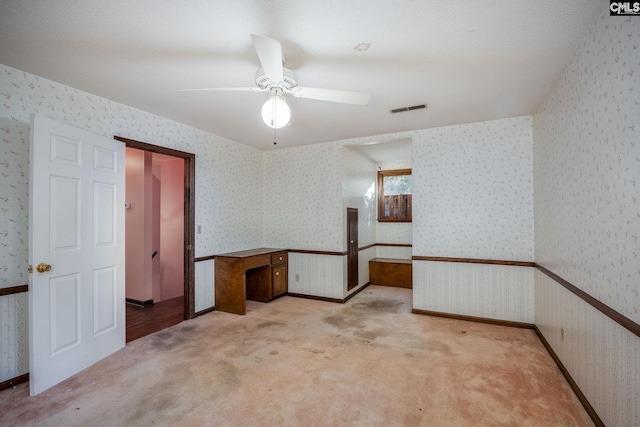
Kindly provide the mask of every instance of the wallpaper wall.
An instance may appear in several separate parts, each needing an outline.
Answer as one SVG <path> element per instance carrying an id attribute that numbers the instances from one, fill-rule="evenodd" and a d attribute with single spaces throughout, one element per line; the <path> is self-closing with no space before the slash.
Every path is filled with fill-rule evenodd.
<path id="1" fill-rule="evenodd" d="M 264 245 L 270 247 L 332 251 L 343 251 L 344 244 L 342 182 L 343 167 L 342 158 L 343 154 L 341 144 L 327 143 L 263 152 L 264 189 L 263 213 L 264 233 Z"/>
<path id="2" fill-rule="evenodd" d="M 640 339 L 635 335 L 541 272 L 535 270 L 535 323 L 600 417 L 606 426 L 624 426 L 633 427 L 640 426 L 640 345 Z M 562 340 L 561 328 L 566 332 Z"/>
<path id="3" fill-rule="evenodd" d="M 347 147 L 342 141 L 321 144 L 264 152 L 264 200 L 263 204 L 264 246 L 297 249 L 343 252 L 347 250 L 346 237 L 346 207 L 358 208 L 359 246 L 375 243 L 374 191 L 375 175 L 375 163 L 358 152 Z M 341 299 L 346 296 L 346 257 L 291 253 L 289 257 L 289 292 Z M 369 260 L 362 259 L 360 264 L 367 265 Z"/>
<path id="4" fill-rule="evenodd" d="M 202 233 L 196 235 L 195 257 L 204 256 L 228 251 L 260 246 L 262 229 L 261 222 L 262 185 L 261 152 L 257 150 L 151 114 L 116 103 L 0 64 L 0 221 L 0 288 L 27 284 L 28 230 L 29 125 L 31 114 L 40 114 L 107 137 L 116 135 L 196 154 L 196 224 L 202 225 Z M 27 323 L 27 293 L 0 297 L 1 325 L 0 381 L 16 377 L 28 370 Z M 196 289 L 196 297 L 203 297 L 213 302 L 210 289 Z M 196 300 L 196 308 L 207 309 L 206 302 Z"/>
<path id="5" fill-rule="evenodd" d="M 414 132 L 412 136 L 413 192 L 413 255 L 432 256 L 527 261 L 533 261 L 533 174 L 531 116 L 522 117 L 431 129 Z"/>
<path id="6" fill-rule="evenodd" d="M 0 268 L 0 288 L 27 284 L 28 280 L 26 268 L 28 256 L 27 252 L 29 199 L 28 182 L 29 169 L 28 158 L 28 151 L 30 135 L 28 121 L 24 123 L 18 122 L 10 118 L 0 118 Z M 6 96 L 4 90 L 0 90 L 0 98 Z M 0 73 L 0 85 L 2 85 L 3 77 Z M 4 103 L 3 109 L 7 107 Z"/>
<path id="7" fill-rule="evenodd" d="M 446 127 L 415 132 L 412 138 L 413 214 L 413 256 L 426 256 L 527 261 L 533 261 L 533 185 L 531 116 Z M 533 276 L 531 268 L 442 262 L 413 261 L 413 306 L 417 309 L 528 323 L 533 322 Z"/>
<path id="8" fill-rule="evenodd" d="M 640 22 L 638 18 L 609 17 L 607 13 L 598 22 L 534 117 L 533 124 L 535 167 L 536 261 L 557 274 L 636 322 L 640 323 L 640 143 L 638 139 L 640 110 Z"/>
<path id="9" fill-rule="evenodd" d="M 0 184 L 0 261 L 3 273 L 0 279 L 0 287 L 27 283 L 23 272 L 26 266 L 27 252 L 28 169 L 29 123 L 31 114 L 39 114 L 109 137 L 116 135 L 196 154 L 196 223 L 202 225 L 202 234 L 196 235 L 195 256 L 204 256 L 225 251 L 255 246 L 261 243 L 261 217 L 260 212 L 262 193 L 260 164 L 263 152 L 208 133 L 2 65 L 0 65 L 0 100 L 2 107 L 0 114 L 1 137 L 0 167 L 3 178 Z M 226 191 L 231 184 L 238 191 Z"/>
<path id="10" fill-rule="evenodd" d="M 611 17 L 605 8 L 533 116 L 533 139 L 535 190 L 535 261 L 635 322 L 640 323 L 640 150 L 638 120 L 640 109 L 640 21 L 637 17 Z M 619 426 L 640 426 L 640 339 L 540 272 L 535 273 L 535 322 L 605 424 Z"/>
<path id="11" fill-rule="evenodd" d="M 314 155 L 318 156 L 318 162 L 289 166 L 290 170 L 304 171 L 310 169 L 309 178 L 303 180 L 309 184 L 318 183 L 319 169 L 326 170 L 325 176 L 329 176 L 332 169 L 330 152 L 339 146 L 351 146 L 374 141 L 385 142 L 411 138 L 413 149 L 411 159 L 384 163 L 385 168 L 409 165 L 413 170 L 413 210 L 412 236 L 407 231 L 408 227 L 376 227 L 376 241 L 383 243 L 413 243 L 413 255 L 481 258 L 526 261 L 533 261 L 533 162 L 531 142 L 531 116 L 507 119 L 344 140 L 310 147 L 301 147 L 296 154 L 290 149 L 265 153 L 267 158 L 280 158 L 279 164 L 291 164 L 296 157 L 306 159 Z M 279 179 L 266 181 L 273 183 L 291 178 L 293 171 L 277 172 Z M 266 172 L 278 164 L 272 160 L 267 163 Z M 333 151 L 333 160 L 339 155 Z M 303 194 L 300 189 L 294 194 Z"/>

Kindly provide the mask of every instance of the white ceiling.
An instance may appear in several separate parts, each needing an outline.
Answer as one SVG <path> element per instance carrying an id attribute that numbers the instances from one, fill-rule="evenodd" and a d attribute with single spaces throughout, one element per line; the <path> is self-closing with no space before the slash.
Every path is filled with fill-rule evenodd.
<path id="1" fill-rule="evenodd" d="M 407 137 L 408 138 L 401 138 L 383 142 L 377 141 L 375 139 L 362 143 L 350 145 L 350 147 L 356 149 L 374 161 L 378 163 L 387 161 L 391 161 L 411 159 L 412 155 L 412 139 Z"/>
<path id="2" fill-rule="evenodd" d="M 607 5 L 599 0 L 569 1 L 545 0 L 481 0 L 454 2 L 447 0 L 227 0 L 75 0 L 2 0 L 0 7 L 0 63 L 265 150 L 273 149 L 273 131 L 261 121 L 260 110 L 268 95 L 246 92 L 176 92 L 183 88 L 252 86 L 259 61 L 249 34 L 257 34 L 281 41 L 287 66 L 296 72 L 301 86 L 370 92 L 372 101 L 365 107 L 289 97 L 291 123 L 277 132 L 278 148 L 532 114 L 550 84 L 554 81 L 595 18 Z M 429 108 L 392 115 L 390 109 L 426 103 Z M 371 43 L 365 52 L 353 48 L 360 43 Z"/>

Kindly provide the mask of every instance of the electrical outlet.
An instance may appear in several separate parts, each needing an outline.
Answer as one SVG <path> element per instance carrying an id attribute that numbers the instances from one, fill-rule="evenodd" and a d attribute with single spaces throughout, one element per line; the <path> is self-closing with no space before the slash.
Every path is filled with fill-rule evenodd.
<path id="1" fill-rule="evenodd" d="M 299 274 L 296 274 L 295 277 L 295 281 L 298 282 L 299 282 Z"/>
<path id="2" fill-rule="evenodd" d="M 561 341 L 564 342 L 565 340 L 565 329 L 563 328 L 561 328 Z"/>

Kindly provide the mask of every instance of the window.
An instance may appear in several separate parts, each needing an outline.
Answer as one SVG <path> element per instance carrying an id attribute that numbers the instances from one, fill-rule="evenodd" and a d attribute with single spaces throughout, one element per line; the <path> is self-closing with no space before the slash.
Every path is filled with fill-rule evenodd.
<path id="1" fill-rule="evenodd" d="M 411 222 L 412 218 L 412 194 L 412 180 L 411 169 L 402 169 L 398 170 L 387 170 L 378 172 L 378 221 L 383 222 Z"/>

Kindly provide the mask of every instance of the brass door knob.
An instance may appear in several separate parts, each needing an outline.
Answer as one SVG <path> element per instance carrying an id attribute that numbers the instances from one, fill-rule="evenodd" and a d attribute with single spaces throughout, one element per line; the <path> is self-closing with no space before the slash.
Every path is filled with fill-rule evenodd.
<path id="1" fill-rule="evenodd" d="M 50 271 L 52 267 L 49 265 L 45 263 L 41 263 L 36 266 L 36 268 L 37 272 L 42 273 Z"/>

